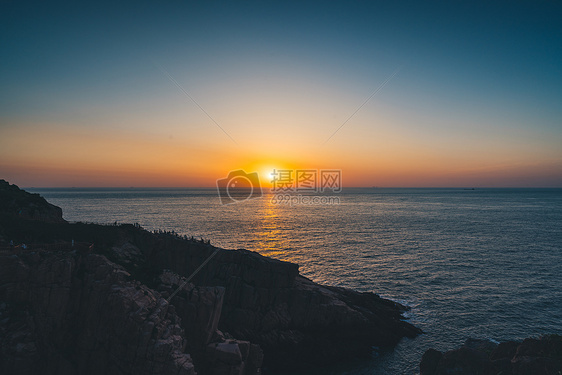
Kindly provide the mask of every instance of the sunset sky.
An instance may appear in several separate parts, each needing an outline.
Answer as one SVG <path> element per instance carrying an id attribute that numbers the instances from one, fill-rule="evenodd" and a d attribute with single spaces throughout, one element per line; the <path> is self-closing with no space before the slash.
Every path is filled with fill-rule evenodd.
<path id="1" fill-rule="evenodd" d="M 529 186 L 562 188 L 562 1 L 474 2 L 470 1 L 234 2 L 196 1 L 132 2 L 120 5 L 113 2 L 53 2 L 3 1 L 0 7 L 0 177 L 24 187 L 102 186 L 211 187 L 231 170 L 259 171 L 263 180 L 272 168 L 342 169 L 344 186 L 464 187 Z"/>

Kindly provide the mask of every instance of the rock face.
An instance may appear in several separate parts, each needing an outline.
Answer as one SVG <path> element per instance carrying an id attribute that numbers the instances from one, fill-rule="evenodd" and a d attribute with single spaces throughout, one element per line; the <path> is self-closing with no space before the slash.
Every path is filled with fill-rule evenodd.
<path id="1" fill-rule="evenodd" d="M 66 222 L 62 217 L 62 209 L 49 203 L 42 197 L 38 194 L 32 194 L 20 189 L 15 185 L 11 185 L 6 181 L 0 178 L 0 212 L 4 215 L 8 215 L 21 218 L 53 222 Z"/>
<path id="2" fill-rule="evenodd" d="M 65 222 L 57 212 L 37 214 L 51 210 L 33 196 L 6 183 L 10 192 L 0 207 L 9 207 L 0 214 L 0 373 L 93 374 L 149 374 L 255 375 L 268 368 L 285 369 L 325 366 L 337 362 L 371 355 L 373 346 L 392 347 L 403 337 L 413 337 L 421 332 L 402 319 L 406 307 L 373 294 L 319 285 L 299 275 L 298 265 L 267 258 L 251 251 L 218 249 L 205 242 L 180 237 L 172 233 L 150 233 L 135 225 L 100 225 Z M 189 283 L 183 278 L 193 273 L 215 251 L 215 255 Z M 24 207 L 42 207 L 21 216 Z M 7 239 L 13 240 L 16 246 L 8 245 Z"/>
<path id="3" fill-rule="evenodd" d="M 52 251 L 36 247 L 31 251 L 0 255 L 0 333 L 0 373 L 34 374 L 39 372 L 51 374 L 196 374 L 191 352 L 197 360 L 199 374 L 227 374 L 250 375 L 259 373 L 263 357 L 260 347 L 247 341 L 227 340 L 217 328 L 221 313 L 224 287 L 196 287 L 191 283 L 179 293 L 171 305 L 164 297 L 182 278 L 169 272 L 161 277 L 161 293 L 133 279 L 124 268 L 108 260 L 105 256 L 88 251 Z"/>
<path id="4" fill-rule="evenodd" d="M 123 269 L 100 255 L 51 252 L 32 252 L 14 256 L 1 256 L 0 261 L 0 296 L 3 301 L 3 313 L 7 321 L 2 323 L 2 353 L 4 373 L 36 373 L 40 367 L 42 373 L 65 374 L 99 374 L 103 373 L 126 374 L 151 374 L 155 373 L 196 374 L 190 355 L 183 352 L 184 340 L 179 318 L 172 307 L 157 293 L 137 282 L 127 280 L 130 275 Z"/>
<path id="5" fill-rule="evenodd" d="M 550 335 L 539 338 L 528 338 L 521 342 L 508 341 L 497 344 L 486 340 L 468 339 L 461 348 L 442 353 L 433 349 L 426 351 L 423 356 L 420 365 L 420 375 L 442 375 L 446 374 L 465 375 L 479 374 L 484 375 L 557 375 L 562 373 L 562 336 Z"/>
<path id="6" fill-rule="evenodd" d="M 191 353 L 198 364 L 200 372 L 208 374 L 258 374 L 263 360 L 263 353 L 260 347 L 247 341 L 232 339 L 226 339 L 224 334 L 218 329 L 225 293 L 225 287 L 208 287 L 196 286 L 190 283 L 185 284 L 185 278 L 167 270 L 158 278 L 160 283 L 157 288 L 163 296 L 168 298 L 175 290 L 181 287 L 180 291 L 171 301 L 182 321 L 187 343 L 186 350 Z"/>
<path id="7" fill-rule="evenodd" d="M 218 286 L 225 288 L 224 302 L 219 327 L 238 338 L 259 344 L 265 352 L 265 364 L 274 367 L 294 368 L 309 365 L 324 365 L 352 358 L 370 356 L 373 346 L 384 347 L 394 346 L 402 337 L 413 337 L 421 331 L 404 321 L 401 314 L 407 309 L 397 303 L 383 299 L 372 293 L 360 293 L 348 289 L 321 286 L 299 275 L 298 265 L 266 258 L 254 252 L 243 250 L 232 251 L 221 250 L 194 280 L 197 285 Z M 145 246 L 144 251 L 154 272 L 164 269 L 170 269 L 178 274 L 189 275 L 216 249 L 211 245 L 195 242 L 187 242 L 172 236 L 153 235 L 149 238 L 136 239 Z"/>

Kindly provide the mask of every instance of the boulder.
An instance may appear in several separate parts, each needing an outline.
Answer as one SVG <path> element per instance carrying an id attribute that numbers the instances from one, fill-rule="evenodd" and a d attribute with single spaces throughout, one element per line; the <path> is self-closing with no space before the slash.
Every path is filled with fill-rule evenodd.
<path id="1" fill-rule="evenodd" d="M 554 375 L 562 373 L 562 337 L 558 335 L 549 335 L 538 338 L 529 338 L 521 342 L 510 341 L 497 344 L 488 340 L 482 340 L 470 339 L 460 348 L 443 353 L 430 349 L 425 352 L 420 363 L 420 375 L 469 374 L 494 375 L 498 374 L 529 375 Z"/>

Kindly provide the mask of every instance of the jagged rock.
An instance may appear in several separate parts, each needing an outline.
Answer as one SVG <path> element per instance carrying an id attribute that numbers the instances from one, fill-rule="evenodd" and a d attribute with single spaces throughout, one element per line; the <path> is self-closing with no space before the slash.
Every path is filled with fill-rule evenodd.
<path id="1" fill-rule="evenodd" d="M 142 262 L 143 257 L 141 251 L 134 245 L 126 241 L 125 243 L 117 246 L 113 246 L 111 249 L 113 256 L 118 259 L 120 264 L 129 265 L 135 265 Z"/>
<path id="2" fill-rule="evenodd" d="M 178 317 L 169 310 L 167 302 L 156 292 L 128 280 L 129 274 L 119 266 L 96 254 L 79 255 L 71 252 L 59 253 L 41 253 L 40 260 L 26 254 L 18 256 L 0 256 L 0 275 L 10 275 L 15 277 L 0 286 L 0 296 L 5 306 L 13 306 L 7 322 L 2 321 L 2 342 L 13 343 L 2 346 L 2 364 L 4 373 L 21 372 L 63 373 L 68 374 L 85 373 L 145 374 L 160 373 L 196 374 L 189 354 L 183 353 L 184 340 Z M 32 324 L 22 325 L 21 329 L 27 339 L 14 344 L 14 330 L 9 323 L 17 320 L 17 315 L 28 316 L 33 312 Z"/>
<path id="3" fill-rule="evenodd" d="M 324 365 L 352 358 L 370 356 L 373 346 L 383 347 L 395 345 L 403 336 L 412 337 L 420 333 L 418 329 L 403 321 L 402 314 L 407 308 L 394 302 L 383 299 L 372 293 L 360 293 L 342 288 L 324 287 L 298 275 L 298 266 L 290 263 L 275 261 L 252 252 L 221 250 L 207 265 L 203 273 L 194 279 L 198 285 L 222 286 L 226 288 L 219 329 L 230 333 L 237 337 L 260 345 L 266 354 L 264 359 L 270 366 L 294 368 L 306 365 Z M 176 274 L 188 275 L 214 251 L 214 247 L 166 237 L 164 243 L 157 241 L 144 251 L 155 271 L 162 269 L 172 269 Z"/>
<path id="4" fill-rule="evenodd" d="M 62 223 L 66 221 L 62 217 L 62 209 L 49 203 L 42 197 L 38 194 L 32 194 L 20 189 L 15 185 L 11 185 L 6 181 L 0 178 L 0 213 L 14 217 L 33 220 L 37 220 Z"/>
<path id="5" fill-rule="evenodd" d="M 430 348 L 423 355 L 420 364 L 420 375 L 426 374 L 428 375 L 436 373 L 438 365 L 441 360 L 443 356 L 443 353 L 434 349 Z"/>
<path id="6" fill-rule="evenodd" d="M 0 303 L 0 359 L 0 369 L 6 369 L 3 373 L 26 374 L 33 374 L 40 361 L 40 357 L 36 343 L 37 339 L 35 333 L 33 320 L 30 314 L 25 311 L 19 314 L 14 314 L 8 307 L 6 303 Z"/>
<path id="7" fill-rule="evenodd" d="M 207 365 L 204 371 L 211 375 L 226 375 L 259 374 L 259 367 L 263 359 L 263 353 L 258 345 L 252 344 L 246 341 L 234 340 L 228 340 L 224 342 L 209 344 L 206 351 L 206 357 Z"/>
<path id="8" fill-rule="evenodd" d="M 420 365 L 420 375 L 439 375 L 450 374 L 467 375 L 471 374 L 492 375 L 500 374 L 507 375 L 556 375 L 562 373 L 562 337 L 557 335 L 549 335 L 538 339 L 530 338 L 520 342 L 511 341 L 498 344 L 487 340 L 468 339 L 461 348 L 442 353 L 430 348 L 423 356 Z"/>
<path id="9" fill-rule="evenodd" d="M 223 334 L 217 329 L 219 324 L 225 291 L 225 287 L 201 287 L 185 282 L 186 279 L 166 269 L 159 277 L 160 284 L 158 288 L 164 296 L 168 296 L 178 290 L 171 302 L 182 320 L 188 349 L 202 366 L 201 371 L 206 374 L 234 374 L 247 375 L 258 374 L 263 360 L 263 354 L 259 346 L 246 341 L 234 340 L 226 340 Z"/>
<path id="10" fill-rule="evenodd" d="M 198 287 L 188 282 L 174 298 L 172 302 L 178 314 L 182 320 L 189 346 L 196 349 L 202 348 L 211 342 L 217 331 L 222 309 L 225 287 Z M 160 277 L 161 284 L 158 288 L 165 296 L 169 296 L 178 288 L 184 284 L 185 278 L 168 271 L 163 273 Z"/>

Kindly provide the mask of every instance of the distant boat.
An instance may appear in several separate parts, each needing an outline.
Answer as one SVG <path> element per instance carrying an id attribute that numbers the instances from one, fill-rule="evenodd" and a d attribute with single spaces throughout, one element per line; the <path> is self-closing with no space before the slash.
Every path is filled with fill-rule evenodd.
<path id="1" fill-rule="evenodd" d="M 464 190 L 477 190 L 474 188 L 464 188 Z"/>

